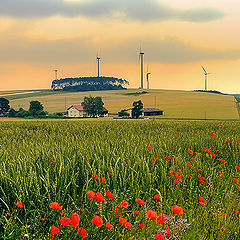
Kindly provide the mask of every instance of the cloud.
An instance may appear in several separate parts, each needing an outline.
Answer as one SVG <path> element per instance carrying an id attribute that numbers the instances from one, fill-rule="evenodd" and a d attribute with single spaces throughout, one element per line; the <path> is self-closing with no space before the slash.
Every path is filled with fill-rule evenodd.
<path id="1" fill-rule="evenodd" d="M 0 15 L 21 18 L 40 18 L 58 15 L 69 17 L 84 16 L 90 18 L 94 18 L 105 17 L 110 18 L 115 17 L 127 19 L 143 21 L 166 20 L 172 20 L 172 19 L 184 21 L 197 22 L 206 22 L 219 19 L 224 17 L 226 14 L 217 9 L 205 7 L 205 8 L 182 9 L 174 8 L 158 2 L 157 0 L 98 0 L 76 1 L 52 0 L 1 0 Z"/>
<path id="2" fill-rule="evenodd" d="M 68 40 L 46 41 L 35 41 L 15 39 L 4 44 L 0 45 L 0 61 L 29 62 L 29 61 L 36 62 L 63 63 L 78 63 L 76 62 L 90 63 L 95 61 L 95 57 L 99 46 L 94 44 L 87 38 L 77 38 L 79 39 Z M 174 37 L 170 37 L 163 39 L 154 39 L 147 36 L 143 41 L 146 62 L 155 62 L 167 64 L 171 63 L 176 64 L 196 62 L 206 60 L 220 60 L 224 59 L 235 60 L 240 59 L 240 49 L 231 49 L 221 50 L 201 48 L 186 43 Z M 101 55 L 103 62 L 107 63 L 138 62 L 138 49 L 139 43 L 134 39 L 129 39 L 117 44 L 104 44 L 104 46 L 101 50 Z"/>

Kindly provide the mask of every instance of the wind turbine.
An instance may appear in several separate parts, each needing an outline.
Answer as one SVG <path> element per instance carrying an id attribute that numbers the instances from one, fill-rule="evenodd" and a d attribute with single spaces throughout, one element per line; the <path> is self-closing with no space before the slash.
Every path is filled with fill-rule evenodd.
<path id="1" fill-rule="evenodd" d="M 139 55 L 140 65 L 140 82 L 141 84 L 140 88 L 143 89 L 143 85 L 144 73 L 144 65 L 143 67 L 144 63 L 144 52 L 142 52 L 141 45 L 140 46 L 140 51 Z"/>
<path id="2" fill-rule="evenodd" d="M 207 91 L 207 85 L 208 75 L 212 73 L 208 73 L 202 65 L 203 72 L 204 70 L 205 80 L 205 91 Z"/>
<path id="3" fill-rule="evenodd" d="M 52 71 L 56 72 L 55 73 L 55 80 L 59 79 L 58 78 L 58 70 L 56 69 Z"/>
<path id="4" fill-rule="evenodd" d="M 100 59 L 101 59 L 97 53 L 96 61 L 97 59 L 98 67 L 98 77 L 100 77 Z"/>
<path id="5" fill-rule="evenodd" d="M 149 75 L 152 73 L 148 72 L 148 64 L 147 66 L 147 71 L 146 76 L 147 84 L 147 88 L 149 91 Z"/>

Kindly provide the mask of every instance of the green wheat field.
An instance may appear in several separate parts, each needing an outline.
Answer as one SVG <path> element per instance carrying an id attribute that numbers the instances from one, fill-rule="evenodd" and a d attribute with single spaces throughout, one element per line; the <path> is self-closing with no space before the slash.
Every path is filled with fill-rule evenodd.
<path id="1" fill-rule="evenodd" d="M 93 119 L 91 120 L 0 120 L 0 239 L 113 239 L 184 239 L 209 240 L 240 239 L 240 183 L 240 121 L 182 121 L 149 119 L 151 120 L 105 120 Z"/>

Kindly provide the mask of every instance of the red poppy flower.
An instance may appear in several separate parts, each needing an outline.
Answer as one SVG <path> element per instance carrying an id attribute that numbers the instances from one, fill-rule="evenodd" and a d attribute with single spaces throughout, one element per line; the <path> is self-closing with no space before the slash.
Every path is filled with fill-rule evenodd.
<path id="1" fill-rule="evenodd" d="M 102 181 L 104 185 L 106 182 L 106 181 L 105 177 L 102 177 Z"/>
<path id="2" fill-rule="evenodd" d="M 49 204 L 49 207 L 56 210 L 62 210 L 63 207 L 61 206 L 56 202 L 53 202 Z"/>
<path id="3" fill-rule="evenodd" d="M 205 206 L 205 203 L 204 203 L 200 201 L 199 203 L 201 206 Z"/>
<path id="4" fill-rule="evenodd" d="M 140 223 L 139 226 L 141 228 L 146 228 L 146 225 Z"/>
<path id="5" fill-rule="evenodd" d="M 97 191 L 95 199 L 100 202 L 106 201 L 105 200 L 102 194 L 98 192 Z"/>
<path id="6" fill-rule="evenodd" d="M 120 205 L 121 207 L 128 208 L 129 204 L 127 201 L 123 200 Z"/>
<path id="7" fill-rule="evenodd" d="M 112 211 L 115 211 L 116 217 L 120 216 L 121 214 L 121 210 L 120 212 L 119 208 L 115 207 L 115 209 L 113 206 Z"/>
<path id="8" fill-rule="evenodd" d="M 92 223 L 98 227 L 101 227 L 103 225 L 103 221 L 99 216 L 95 215 L 91 221 Z"/>
<path id="9" fill-rule="evenodd" d="M 138 211 L 134 211 L 135 214 L 138 215 L 141 213 Z"/>
<path id="10" fill-rule="evenodd" d="M 17 207 L 21 207 L 22 209 L 23 205 L 21 202 L 17 201 L 16 205 Z"/>
<path id="11" fill-rule="evenodd" d="M 109 199 L 113 199 L 114 197 L 114 195 L 108 190 L 107 189 L 106 195 Z"/>
<path id="12" fill-rule="evenodd" d="M 156 219 L 158 223 L 162 224 L 165 223 L 165 219 L 167 218 L 167 215 L 163 213 L 159 213 L 161 214 L 157 215 L 157 219 Z"/>
<path id="13" fill-rule="evenodd" d="M 156 239 L 161 240 L 166 240 L 165 236 L 160 233 L 159 234 L 155 234 Z"/>
<path id="14" fill-rule="evenodd" d="M 235 167 L 237 168 L 235 169 L 240 170 L 240 167 L 238 166 Z"/>
<path id="15" fill-rule="evenodd" d="M 84 209 L 80 209 L 81 212 L 84 212 Z"/>
<path id="16" fill-rule="evenodd" d="M 95 192 L 94 192 L 90 190 L 87 192 L 87 196 L 91 199 L 95 199 Z"/>
<path id="17" fill-rule="evenodd" d="M 235 211 L 236 214 L 239 214 L 239 211 Z"/>
<path id="18" fill-rule="evenodd" d="M 120 225 L 123 225 L 127 223 L 127 219 L 123 218 L 120 217 L 119 220 Z"/>
<path id="19" fill-rule="evenodd" d="M 72 225 L 73 227 L 77 227 L 79 224 L 80 218 L 78 214 L 77 213 L 73 213 L 71 217 Z"/>
<path id="20" fill-rule="evenodd" d="M 239 182 L 239 180 L 235 178 L 233 178 L 233 182 Z"/>
<path id="21" fill-rule="evenodd" d="M 60 229 L 56 227 L 53 225 L 52 224 L 50 232 L 51 236 L 54 235 L 58 234 L 60 231 Z"/>
<path id="22" fill-rule="evenodd" d="M 132 229 L 132 225 L 133 226 L 130 222 L 126 222 L 125 225 L 127 228 Z"/>
<path id="23" fill-rule="evenodd" d="M 167 237 L 170 237 L 171 236 L 170 231 L 170 227 L 168 225 L 168 229 L 165 225 L 164 227 L 167 233 Z"/>
<path id="24" fill-rule="evenodd" d="M 180 215 L 183 214 L 183 209 L 180 207 L 176 205 L 174 206 L 172 206 L 172 211 L 175 213 Z"/>
<path id="25" fill-rule="evenodd" d="M 189 154 L 193 155 L 193 151 L 189 149 L 188 150 Z"/>
<path id="26" fill-rule="evenodd" d="M 99 177 L 100 176 L 96 175 L 96 180 L 99 181 Z"/>
<path id="27" fill-rule="evenodd" d="M 65 218 L 63 217 L 59 219 L 61 225 L 64 226 L 69 226 L 71 222 L 71 219 L 69 218 Z"/>
<path id="28" fill-rule="evenodd" d="M 199 201 L 202 202 L 204 201 L 204 198 L 203 197 L 199 197 Z"/>
<path id="29" fill-rule="evenodd" d="M 150 219 L 156 219 L 157 217 L 157 213 L 151 210 L 148 210 L 147 214 L 146 212 L 146 217 Z"/>
<path id="30" fill-rule="evenodd" d="M 87 235 L 87 231 L 83 228 L 82 227 L 78 229 L 77 232 L 79 234 L 84 238 L 88 237 L 87 236 L 86 233 Z"/>
<path id="31" fill-rule="evenodd" d="M 225 214 L 224 212 L 222 216 L 223 218 L 227 216 L 226 212 Z"/>
<path id="32" fill-rule="evenodd" d="M 213 132 L 212 133 L 211 131 L 210 136 L 213 137 Z"/>
<path id="33" fill-rule="evenodd" d="M 136 202 L 140 205 L 145 205 L 147 203 L 145 202 L 144 201 L 140 199 L 136 199 L 135 202 Z"/>
<path id="34" fill-rule="evenodd" d="M 106 228 L 108 229 L 112 229 L 113 227 L 110 223 L 106 223 Z"/>
<path id="35" fill-rule="evenodd" d="M 159 194 L 155 195 L 154 198 L 155 200 L 159 200 L 160 202 L 161 198 Z"/>

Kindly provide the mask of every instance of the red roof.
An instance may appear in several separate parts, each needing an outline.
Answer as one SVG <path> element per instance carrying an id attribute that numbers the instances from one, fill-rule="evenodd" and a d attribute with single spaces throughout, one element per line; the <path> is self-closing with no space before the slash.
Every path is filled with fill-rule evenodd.
<path id="1" fill-rule="evenodd" d="M 79 105 L 73 105 L 68 108 L 69 110 L 72 106 L 73 107 L 79 111 L 83 111 L 83 109 L 84 111 L 83 106 Z"/>

